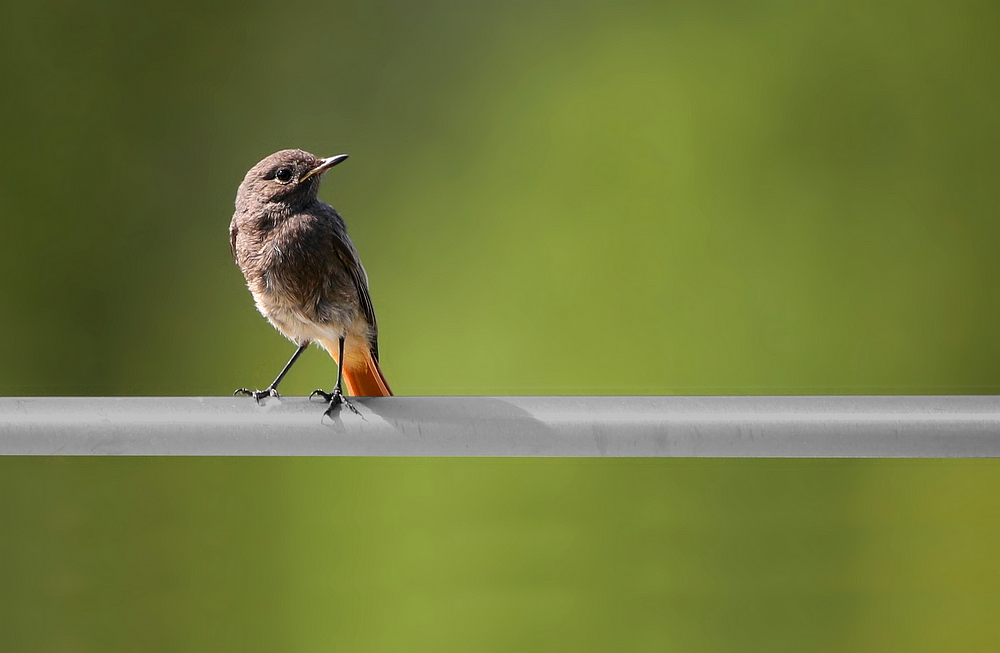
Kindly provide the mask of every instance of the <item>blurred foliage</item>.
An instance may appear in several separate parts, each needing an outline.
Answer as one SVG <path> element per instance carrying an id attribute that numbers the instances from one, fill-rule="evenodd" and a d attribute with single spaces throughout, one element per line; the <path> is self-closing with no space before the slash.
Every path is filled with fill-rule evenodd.
<path id="1" fill-rule="evenodd" d="M 997 392 L 1000 387 L 1000 259 L 996 245 L 1000 228 L 1000 8 L 995 2 L 452 2 L 144 3 L 46 0 L 5 4 L 0 28 L 0 276 L 0 394 L 219 394 L 268 383 L 293 350 L 257 313 L 230 256 L 226 233 L 236 188 L 246 169 L 271 151 L 289 147 L 353 157 L 326 178 L 320 195 L 343 212 L 372 279 L 385 372 L 398 394 Z M 184 650 L 983 650 L 997 641 L 997 468 L 993 462 L 818 461 L 156 460 L 0 460 L 0 624 L 0 649 L 29 651 Z M 333 382 L 330 358 L 314 350 L 300 362 L 281 389 L 298 395 Z"/>
<path id="2" fill-rule="evenodd" d="M 482 459 L 47 459 L 2 460 L 0 516 L 5 526 L 0 543 L 0 644 L 9 651 L 673 651 L 918 651 L 991 650 L 999 637 L 1000 470 L 997 461 L 865 461 Z"/>
<path id="3" fill-rule="evenodd" d="M 997 9 L 993 4 L 868 3 L 433 3 L 138 5 L 65 2 L 11 5 L 3 25 L 0 191 L 5 229 L 0 245 L 0 364 L 5 394 L 222 394 L 242 385 L 267 383 L 292 350 L 257 314 L 229 253 L 226 233 L 236 187 L 249 166 L 273 150 L 296 146 L 322 154 L 349 151 L 353 159 L 327 177 L 321 195 L 343 212 L 371 275 L 387 375 L 401 394 L 984 391 L 1000 389 L 998 258 L 1000 141 Z M 333 374 L 328 356 L 312 351 L 285 386 L 296 394 L 329 384 Z"/>

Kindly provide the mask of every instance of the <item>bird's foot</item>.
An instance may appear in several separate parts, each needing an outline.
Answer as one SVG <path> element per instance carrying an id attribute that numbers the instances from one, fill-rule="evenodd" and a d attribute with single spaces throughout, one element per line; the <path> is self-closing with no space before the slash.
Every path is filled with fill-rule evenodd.
<path id="1" fill-rule="evenodd" d="M 262 399 L 270 397 L 279 398 L 280 396 L 276 388 L 272 386 L 264 390 L 257 390 L 251 391 L 245 388 L 238 389 L 234 392 L 234 396 L 241 396 L 239 395 L 253 397 L 259 405 Z"/>
<path id="2" fill-rule="evenodd" d="M 357 408 L 347 398 L 342 392 L 340 388 L 335 388 L 332 393 L 328 393 L 320 389 L 315 390 L 311 393 L 309 398 L 311 399 L 315 396 L 321 397 L 330 404 L 324 414 L 329 417 L 332 417 L 333 413 L 338 410 L 341 405 L 344 405 L 357 415 L 361 415 Z"/>

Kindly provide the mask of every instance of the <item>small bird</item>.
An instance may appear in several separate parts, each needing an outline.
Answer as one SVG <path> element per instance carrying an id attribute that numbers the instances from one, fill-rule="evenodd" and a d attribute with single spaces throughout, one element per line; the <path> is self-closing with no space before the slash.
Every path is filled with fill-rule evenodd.
<path id="1" fill-rule="evenodd" d="M 267 389 L 251 391 L 243 387 L 234 393 L 255 397 L 258 402 L 265 397 L 278 397 L 278 385 L 304 350 L 313 342 L 320 344 L 338 364 L 337 382 L 330 394 L 318 389 L 309 396 L 322 396 L 329 404 L 327 415 L 343 403 L 356 413 L 357 409 L 343 395 L 342 380 L 351 396 L 392 396 L 379 366 L 377 321 L 369 293 L 367 275 L 349 235 L 344 221 L 335 209 L 316 197 L 322 174 L 349 157 L 344 154 L 322 159 L 300 149 L 282 150 L 265 158 L 248 171 L 238 190 L 230 230 L 231 251 L 261 314 L 282 334 L 297 345 L 297 350 Z"/>

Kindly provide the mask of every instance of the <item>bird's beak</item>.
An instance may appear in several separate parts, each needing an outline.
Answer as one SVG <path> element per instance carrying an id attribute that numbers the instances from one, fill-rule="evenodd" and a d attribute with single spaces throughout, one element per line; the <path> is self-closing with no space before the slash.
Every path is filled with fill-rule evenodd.
<path id="1" fill-rule="evenodd" d="M 345 154 L 341 154 L 328 158 L 322 159 L 319 165 L 305 173 L 301 178 L 300 182 L 304 181 L 316 175 L 320 175 L 333 167 L 347 159 L 349 155 Z"/>

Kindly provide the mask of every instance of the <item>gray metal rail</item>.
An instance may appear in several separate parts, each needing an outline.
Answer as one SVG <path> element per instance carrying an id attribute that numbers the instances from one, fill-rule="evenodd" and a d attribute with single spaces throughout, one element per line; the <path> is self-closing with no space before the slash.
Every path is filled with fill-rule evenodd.
<path id="1" fill-rule="evenodd" d="M 784 457 L 1000 457 L 1000 396 L 764 396 L 632 397 L 406 397 L 353 399 L 361 415 L 343 409 L 329 419 L 321 402 L 298 397 L 270 400 L 258 407 L 252 399 L 239 397 L 0 398 L 0 455 L 316 455 L 363 456 L 644 456 Z"/>

